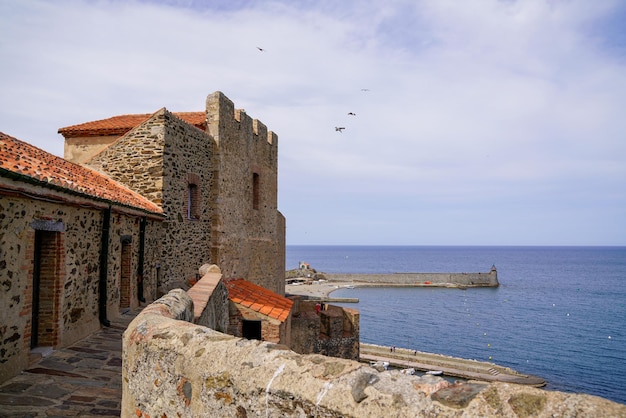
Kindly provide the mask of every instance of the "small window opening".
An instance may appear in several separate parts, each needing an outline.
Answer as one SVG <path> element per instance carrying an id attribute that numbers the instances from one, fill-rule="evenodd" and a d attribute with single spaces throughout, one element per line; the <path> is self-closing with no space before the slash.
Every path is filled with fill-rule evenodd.
<path id="1" fill-rule="evenodd" d="M 242 337 L 248 339 L 262 340 L 262 325 L 260 320 L 242 320 Z"/>
<path id="2" fill-rule="evenodd" d="M 258 173 L 253 173 L 253 209 L 257 210 L 259 209 L 260 193 L 260 177 Z"/>
<path id="3" fill-rule="evenodd" d="M 191 220 L 195 220 L 199 219 L 199 189 L 197 185 L 192 183 L 188 184 L 187 214 L 187 218 Z"/>

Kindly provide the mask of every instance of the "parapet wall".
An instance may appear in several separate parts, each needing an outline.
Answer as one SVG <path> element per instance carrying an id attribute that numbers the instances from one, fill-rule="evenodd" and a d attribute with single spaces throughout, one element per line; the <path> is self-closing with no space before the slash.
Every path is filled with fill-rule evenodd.
<path id="1" fill-rule="evenodd" d="M 315 355 L 299 355 L 276 344 L 232 337 L 202 326 L 192 324 L 193 304 L 190 297 L 182 290 L 176 289 L 144 309 L 129 326 L 123 337 L 122 404 L 121 417 L 185 417 L 218 416 L 247 417 L 255 416 L 280 417 L 322 416 L 327 417 L 421 416 L 456 417 L 462 416 L 505 417 L 535 416 L 540 417 L 579 416 L 626 416 L 626 406 L 588 395 L 567 394 L 508 384 L 465 383 L 451 386 L 441 378 L 404 375 L 396 371 L 377 372 L 374 368 L 354 361 Z"/>

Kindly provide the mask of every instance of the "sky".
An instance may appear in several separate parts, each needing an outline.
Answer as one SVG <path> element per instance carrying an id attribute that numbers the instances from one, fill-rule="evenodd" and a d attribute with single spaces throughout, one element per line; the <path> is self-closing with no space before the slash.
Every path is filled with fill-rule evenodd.
<path id="1" fill-rule="evenodd" d="M 203 111 L 207 95 L 220 91 L 279 136 L 279 209 L 287 219 L 287 245 L 626 245 L 626 25 L 626 2 L 619 0 L 444 0 L 244 1 L 0 0 L 0 131 L 62 157 L 63 141 L 58 128 L 121 114 L 152 113 L 164 107 L 173 112 Z"/>

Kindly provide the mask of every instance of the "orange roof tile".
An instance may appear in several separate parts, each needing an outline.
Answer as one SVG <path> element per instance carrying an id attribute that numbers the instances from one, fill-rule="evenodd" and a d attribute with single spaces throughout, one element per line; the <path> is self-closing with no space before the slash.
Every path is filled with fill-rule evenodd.
<path id="1" fill-rule="evenodd" d="M 293 301 L 262 287 L 240 278 L 232 278 L 223 280 L 229 291 L 229 299 L 234 303 L 238 303 L 264 315 L 277 319 L 283 322 L 287 319 L 293 305 Z"/>
<path id="2" fill-rule="evenodd" d="M 96 171 L 68 161 L 40 149 L 27 143 L 0 132 L 0 175 L 39 185 L 43 187 L 51 188 L 136 208 L 153 213 L 162 213 L 162 209 L 157 205 L 123 185 Z"/>
<path id="3" fill-rule="evenodd" d="M 132 114 L 130 115 L 120 115 L 109 118 L 70 126 L 58 129 L 58 133 L 62 134 L 65 138 L 80 137 L 123 135 L 142 123 L 154 114 Z M 174 112 L 175 115 L 186 122 L 193 125 L 202 130 L 206 130 L 206 112 Z"/>

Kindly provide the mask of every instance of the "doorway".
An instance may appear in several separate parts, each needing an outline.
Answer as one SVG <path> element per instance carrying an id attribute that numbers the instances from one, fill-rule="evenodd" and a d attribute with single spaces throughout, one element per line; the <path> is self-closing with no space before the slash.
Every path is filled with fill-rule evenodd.
<path id="1" fill-rule="evenodd" d="M 243 338 L 249 339 L 262 340 L 261 334 L 262 326 L 262 321 L 258 320 L 242 320 L 242 334 Z"/>
<path id="2" fill-rule="evenodd" d="M 131 238 L 124 236 L 121 242 L 121 264 L 120 287 L 120 309 L 123 311 L 131 308 L 131 288 L 132 266 L 132 251 Z"/>
<path id="3" fill-rule="evenodd" d="M 31 348 L 46 346 L 52 347 L 56 345 L 59 337 L 58 316 L 59 299 L 61 291 L 60 287 L 61 257 L 61 233 L 42 230 L 35 230 L 33 275 L 31 338 L 30 344 Z"/>

